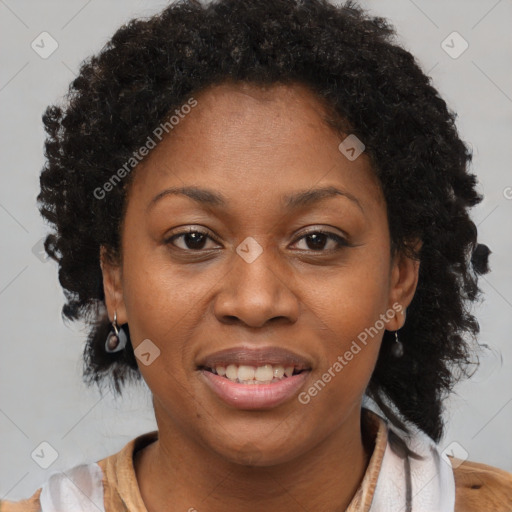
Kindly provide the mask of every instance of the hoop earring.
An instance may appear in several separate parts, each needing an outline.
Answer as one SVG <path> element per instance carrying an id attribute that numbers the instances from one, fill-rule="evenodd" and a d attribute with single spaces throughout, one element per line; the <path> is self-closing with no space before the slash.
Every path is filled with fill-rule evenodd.
<path id="1" fill-rule="evenodd" d="M 402 342 L 399 341 L 398 336 L 398 331 L 395 331 L 395 341 L 391 347 L 391 352 L 394 357 L 399 358 L 403 356 L 404 352 L 404 348 Z"/>
<path id="2" fill-rule="evenodd" d="M 114 315 L 114 319 L 112 323 L 113 329 L 108 335 L 106 339 L 105 346 L 105 351 L 108 353 L 113 353 L 118 352 L 124 349 L 127 342 L 127 338 L 125 330 L 121 327 L 118 328 L 117 323 L 117 316 L 115 310 Z"/>

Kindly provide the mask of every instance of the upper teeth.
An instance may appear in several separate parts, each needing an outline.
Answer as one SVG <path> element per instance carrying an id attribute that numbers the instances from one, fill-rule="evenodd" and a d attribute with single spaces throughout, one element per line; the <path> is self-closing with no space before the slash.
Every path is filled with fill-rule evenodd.
<path id="1" fill-rule="evenodd" d="M 261 383 L 271 383 L 273 379 L 280 380 L 285 376 L 288 377 L 292 376 L 294 368 L 293 366 L 286 367 L 286 368 L 281 365 L 276 365 L 264 364 L 266 365 L 256 367 L 247 365 L 239 365 L 231 364 L 226 367 L 224 366 L 218 366 L 214 367 L 214 372 L 221 376 L 224 376 L 233 381 L 252 383 L 260 382 Z"/>

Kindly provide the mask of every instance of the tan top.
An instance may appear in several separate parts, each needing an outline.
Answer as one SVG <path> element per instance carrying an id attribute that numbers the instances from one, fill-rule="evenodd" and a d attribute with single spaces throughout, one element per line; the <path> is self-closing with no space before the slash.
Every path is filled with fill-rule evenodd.
<path id="1" fill-rule="evenodd" d="M 458 459 L 452 459 L 456 489 L 455 512 L 512 512 L 512 474 L 497 468 L 483 464 L 467 461 L 463 462 Z M 152 431 L 139 436 L 127 443 L 121 451 L 97 462 L 103 473 L 104 508 L 106 512 L 147 512 L 139 490 L 133 463 L 135 453 L 158 438 L 158 431 Z M 362 417 L 367 431 L 373 438 L 373 452 L 364 477 L 346 512 L 369 512 L 387 443 L 388 430 L 386 423 L 376 414 L 364 409 Z M 42 488 L 38 488 L 30 498 L 16 502 L 6 501 L 0 502 L 0 512 L 41 512 L 39 499 Z"/>

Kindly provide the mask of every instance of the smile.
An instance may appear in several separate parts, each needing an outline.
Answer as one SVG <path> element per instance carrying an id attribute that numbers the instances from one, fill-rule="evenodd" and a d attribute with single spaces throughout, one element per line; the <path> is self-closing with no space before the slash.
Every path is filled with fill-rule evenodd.
<path id="1" fill-rule="evenodd" d="M 285 367 L 281 365 L 275 365 L 267 364 L 256 367 L 248 365 L 239 365 L 231 364 L 226 367 L 219 365 L 214 368 L 204 368 L 212 373 L 228 379 L 233 382 L 249 385 L 258 384 L 271 384 L 293 376 L 305 371 L 292 366 Z"/>
<path id="2" fill-rule="evenodd" d="M 239 346 L 219 351 L 204 357 L 196 363 L 200 378 L 214 395 L 227 405 L 240 409 L 267 409 L 277 407 L 298 394 L 311 370 L 312 365 L 308 358 L 282 347 L 272 346 L 254 348 L 246 346 Z"/>
<path id="3" fill-rule="evenodd" d="M 272 371 L 265 366 L 253 369 L 255 376 L 266 379 L 261 381 L 256 379 L 245 379 L 241 382 L 236 380 L 207 369 L 200 370 L 200 375 L 208 387 L 221 401 L 234 408 L 247 410 L 275 408 L 291 399 L 299 393 L 305 382 L 311 370 L 302 370 L 295 374 L 292 369 L 292 375 L 287 376 L 283 368 L 283 376 L 279 378 L 274 376 L 268 380 L 275 370 L 279 376 L 283 367 L 271 367 Z M 246 370 L 244 366 L 231 368 L 229 365 L 226 369 L 234 377 L 241 369 L 243 377 Z M 265 369 L 257 373 L 259 368 Z"/>

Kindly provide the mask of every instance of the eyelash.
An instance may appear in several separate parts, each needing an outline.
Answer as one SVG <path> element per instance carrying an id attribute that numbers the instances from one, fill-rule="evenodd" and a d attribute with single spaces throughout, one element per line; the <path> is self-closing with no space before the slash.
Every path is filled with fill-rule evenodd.
<path id="1" fill-rule="evenodd" d="M 318 229 L 314 229 L 302 234 L 302 235 L 293 242 L 295 243 L 313 234 L 321 234 L 326 236 L 330 240 L 335 241 L 338 245 L 338 247 L 332 250 L 309 250 L 310 252 L 317 253 L 326 253 L 339 250 L 344 247 L 348 247 L 350 245 L 345 238 L 342 237 L 331 232 Z M 205 236 L 218 243 L 220 243 L 208 233 L 195 228 L 190 228 L 189 230 L 178 232 L 169 237 L 165 240 L 165 244 L 170 245 L 182 251 L 187 251 L 199 253 L 205 249 L 200 249 L 196 250 L 192 249 L 183 249 L 175 246 L 172 242 L 176 239 L 192 233 L 197 233 Z"/>

